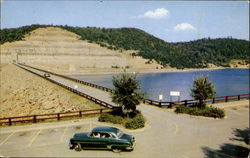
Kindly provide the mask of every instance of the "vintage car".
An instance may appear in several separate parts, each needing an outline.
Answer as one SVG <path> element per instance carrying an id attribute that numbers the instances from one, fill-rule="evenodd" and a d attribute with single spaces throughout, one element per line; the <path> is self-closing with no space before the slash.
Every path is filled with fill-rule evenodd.
<path id="1" fill-rule="evenodd" d="M 48 73 L 44 73 L 44 77 L 50 77 L 50 74 Z"/>
<path id="2" fill-rule="evenodd" d="M 83 149 L 109 149 L 113 151 L 114 152 L 119 152 L 122 150 L 127 150 L 131 151 L 134 149 L 135 143 L 135 139 L 133 136 L 126 134 L 122 133 L 122 131 L 117 128 L 111 127 L 97 127 L 92 130 L 92 132 L 88 133 L 78 133 L 73 136 L 74 137 L 70 139 L 69 145 L 70 149 L 75 149 L 76 151 L 80 151 Z"/>

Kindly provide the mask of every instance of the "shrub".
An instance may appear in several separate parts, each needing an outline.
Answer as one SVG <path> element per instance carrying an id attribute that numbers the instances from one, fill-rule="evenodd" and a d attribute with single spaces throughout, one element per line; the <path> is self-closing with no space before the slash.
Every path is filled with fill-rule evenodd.
<path id="1" fill-rule="evenodd" d="M 107 114 L 103 114 L 99 117 L 98 121 L 103 122 L 108 122 L 116 124 L 120 124 L 123 123 L 123 118 L 120 116 L 113 115 L 109 113 L 105 113 Z"/>
<path id="2" fill-rule="evenodd" d="M 214 107 L 206 107 L 202 108 L 196 107 L 192 107 L 178 106 L 177 108 L 176 106 L 175 112 L 178 113 L 184 113 L 192 115 L 203 116 L 207 117 L 222 118 L 226 115 L 225 114 L 224 110 Z"/>
<path id="3" fill-rule="evenodd" d="M 139 114 L 138 114 L 133 118 L 129 119 L 125 124 L 125 128 L 131 129 L 135 129 L 142 128 L 145 126 L 145 119 L 140 112 Z"/>
<path id="4" fill-rule="evenodd" d="M 143 128 L 145 125 L 145 119 L 142 114 L 138 111 L 137 110 L 134 114 L 134 116 L 127 117 L 123 117 L 119 115 L 116 114 L 118 114 L 116 110 L 116 112 L 106 113 L 99 116 L 98 121 L 103 122 L 109 122 L 115 124 L 122 124 L 125 128 L 132 129 L 136 129 Z"/>

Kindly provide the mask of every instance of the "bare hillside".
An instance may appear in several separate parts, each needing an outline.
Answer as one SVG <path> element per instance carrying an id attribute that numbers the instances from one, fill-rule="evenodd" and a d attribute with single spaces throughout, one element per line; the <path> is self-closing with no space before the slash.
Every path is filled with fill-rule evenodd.
<path id="1" fill-rule="evenodd" d="M 148 61 L 140 57 L 134 57 L 130 54 L 135 51 L 126 51 L 120 52 L 107 49 L 96 44 L 87 42 L 88 41 L 79 40 L 79 36 L 73 33 L 67 31 L 60 28 L 52 27 L 48 27 L 46 28 L 40 28 L 33 31 L 27 35 L 23 41 L 12 42 L 1 45 L 1 63 L 10 63 L 16 61 L 23 63 L 27 63 L 33 65 L 46 67 L 53 70 L 61 72 L 76 72 L 80 70 L 87 70 L 89 71 L 93 69 L 107 70 L 107 69 L 111 71 L 115 69 L 123 68 L 136 69 L 154 69 L 157 67 L 161 67 L 160 65 L 154 62 L 150 64 L 144 64 Z"/>
<path id="2" fill-rule="evenodd" d="M 71 111 L 83 110 L 87 109 L 100 108 L 100 106 L 86 99 L 66 90 L 59 86 L 49 82 L 48 81 L 26 71 L 13 65 L 7 64 L 1 64 L 0 67 L 0 117 L 9 117 L 18 116 L 39 114 L 64 112 Z"/>

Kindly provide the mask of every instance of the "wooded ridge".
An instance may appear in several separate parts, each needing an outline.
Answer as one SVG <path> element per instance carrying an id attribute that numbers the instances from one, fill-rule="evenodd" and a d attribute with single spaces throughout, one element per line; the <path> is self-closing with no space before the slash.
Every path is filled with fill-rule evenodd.
<path id="1" fill-rule="evenodd" d="M 108 28 L 86 27 L 59 26 L 45 25 L 33 25 L 29 26 L 24 26 L 19 28 L 5 29 L 1 29 L 0 36 L 1 38 L 0 43 L 11 42 L 21 40 L 23 40 L 25 35 L 38 28 L 45 27 L 59 27 L 79 35 L 81 40 L 86 40 L 91 43 L 96 43 L 103 47 L 123 52 L 123 50 L 136 50 L 137 53 L 133 53 L 134 56 L 141 56 L 149 60 L 146 64 L 150 64 L 153 59 L 165 67 L 169 66 L 179 68 L 177 69 L 190 68 L 205 68 L 209 66 L 209 64 L 213 64 L 217 66 L 229 67 L 230 61 L 235 60 L 239 60 L 243 63 L 238 64 L 249 64 L 249 41 L 246 40 L 234 39 L 230 37 L 213 39 L 209 38 L 205 38 L 193 41 L 170 43 L 153 36 L 142 30 L 135 28 Z"/>

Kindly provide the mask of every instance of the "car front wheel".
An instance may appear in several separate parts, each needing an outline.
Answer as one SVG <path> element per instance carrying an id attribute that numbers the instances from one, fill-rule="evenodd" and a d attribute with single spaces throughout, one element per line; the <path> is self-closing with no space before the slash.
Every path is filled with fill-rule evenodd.
<path id="1" fill-rule="evenodd" d="M 76 150 L 74 151 L 81 151 L 82 150 L 81 145 L 82 144 L 78 143 L 76 144 L 74 149 Z"/>

